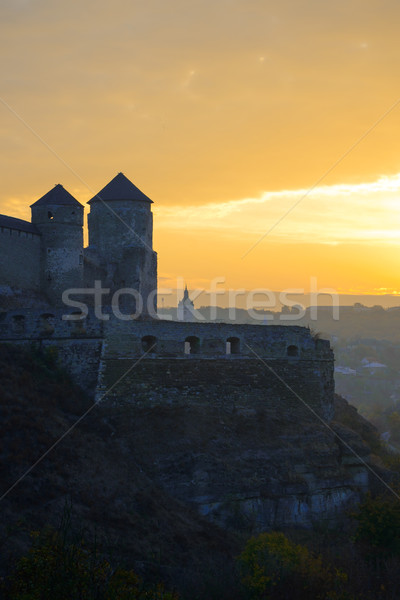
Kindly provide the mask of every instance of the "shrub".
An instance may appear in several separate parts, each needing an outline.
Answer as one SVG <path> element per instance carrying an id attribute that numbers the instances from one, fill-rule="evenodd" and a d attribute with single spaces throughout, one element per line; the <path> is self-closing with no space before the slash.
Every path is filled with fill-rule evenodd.
<path id="1" fill-rule="evenodd" d="M 345 590 L 347 583 L 347 577 L 345 573 L 324 565 L 321 557 L 312 555 L 306 547 L 292 543 L 283 533 L 276 532 L 262 534 L 249 540 L 238 560 L 243 585 L 248 594 L 254 599 L 307 599 L 336 600 L 349 598 Z"/>
<path id="2" fill-rule="evenodd" d="M 369 494 L 364 501 L 360 504 L 358 512 L 353 514 L 354 518 L 358 521 L 358 525 L 355 535 L 355 541 L 359 543 L 368 555 L 387 557 L 388 556 L 400 556 L 400 500 L 394 495 L 387 495 L 374 498 Z"/>
<path id="3" fill-rule="evenodd" d="M 14 600 L 128 600 L 177 600 L 175 593 L 166 592 L 162 584 L 150 587 L 145 587 L 140 577 L 131 570 L 113 569 L 109 562 L 98 555 L 97 550 L 88 548 L 83 540 L 76 543 L 68 542 L 65 535 L 53 530 L 48 530 L 41 534 L 37 532 L 32 533 L 33 544 L 27 555 L 20 559 L 13 574 L 5 582 L 5 594 Z"/>

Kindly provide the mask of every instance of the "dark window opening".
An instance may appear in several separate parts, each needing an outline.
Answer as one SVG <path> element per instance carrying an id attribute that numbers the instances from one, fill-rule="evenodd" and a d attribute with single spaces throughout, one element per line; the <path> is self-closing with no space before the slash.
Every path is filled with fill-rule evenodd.
<path id="1" fill-rule="evenodd" d="M 299 355 L 299 351 L 297 346 L 293 345 L 290 345 L 287 349 L 287 356 L 295 357 Z"/>
<path id="2" fill-rule="evenodd" d="M 231 337 L 227 339 L 226 344 L 226 354 L 240 354 L 240 342 L 239 338 L 235 337 Z"/>
<path id="3" fill-rule="evenodd" d="M 22 315 L 17 315 L 13 316 L 13 331 L 16 333 L 23 333 L 25 330 L 25 317 Z"/>
<path id="4" fill-rule="evenodd" d="M 151 354 L 156 353 L 157 347 L 157 338 L 153 336 L 149 335 L 148 336 L 144 336 L 141 340 L 142 349 L 144 353 L 149 353 Z"/>
<path id="5" fill-rule="evenodd" d="M 199 353 L 200 349 L 200 340 L 198 337 L 194 336 L 190 336 L 186 338 L 184 348 L 184 352 L 186 355 L 195 354 Z"/>

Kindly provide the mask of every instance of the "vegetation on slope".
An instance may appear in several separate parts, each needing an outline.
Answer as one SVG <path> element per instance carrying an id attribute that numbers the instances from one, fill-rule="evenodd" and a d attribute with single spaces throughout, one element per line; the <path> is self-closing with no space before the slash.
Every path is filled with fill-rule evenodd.
<path id="1" fill-rule="evenodd" d="M 141 457 L 116 434 L 115 426 L 130 428 L 122 413 L 119 421 L 110 419 L 106 410 L 96 408 L 1 500 L 0 539 L 4 597 L 23 600 L 64 598 L 58 587 L 64 579 L 69 583 L 63 587 L 71 598 L 167 600 L 177 588 L 181 598 L 227 600 L 279 598 L 302 599 L 313 597 L 323 600 L 386 600 L 398 598 L 400 592 L 398 499 L 389 493 L 383 498 L 367 498 L 353 517 L 347 516 L 338 529 L 326 529 L 317 524 L 312 531 L 269 532 L 247 542 L 248 532 L 235 533 L 222 531 L 170 496 L 149 477 L 138 461 Z M 1 495 L 5 493 L 50 446 L 64 434 L 92 404 L 57 366 L 56 358 L 50 354 L 2 345 L 0 349 Z M 336 398 L 336 421 L 354 430 L 378 454 L 380 447 L 375 430 L 342 399 Z M 156 430 L 173 436 L 172 429 L 165 430 L 165 413 L 157 416 Z M 66 505 L 71 507 L 69 527 L 60 526 Z"/>

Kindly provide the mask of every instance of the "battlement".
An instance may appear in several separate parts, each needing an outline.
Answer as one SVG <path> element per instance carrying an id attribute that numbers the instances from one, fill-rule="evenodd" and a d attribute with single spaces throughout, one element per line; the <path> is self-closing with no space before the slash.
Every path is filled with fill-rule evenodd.
<path id="1" fill-rule="evenodd" d="M 328 341 L 313 337 L 309 329 L 295 326 L 289 328 L 284 326 L 239 325 L 220 323 L 194 323 L 158 320 L 120 320 L 109 314 L 104 320 L 98 319 L 91 310 L 85 318 L 74 320 L 78 315 L 55 309 L 50 312 L 27 310 L 17 310 L 0 313 L 0 340 L 5 341 L 79 339 L 106 339 L 108 356 L 113 358 L 132 357 L 145 355 L 149 358 L 197 359 L 214 357 L 234 359 L 238 357 L 299 360 L 314 360 L 333 361 L 333 354 Z"/>
<path id="2" fill-rule="evenodd" d="M 255 358 L 259 357 L 297 360 L 314 359 L 331 361 L 334 357 L 328 340 L 315 339 L 308 328 L 297 327 L 250 325 L 239 325 L 224 323 L 194 323 L 171 321 L 135 321 L 131 323 L 114 319 L 105 324 L 108 348 L 108 355 L 117 358 L 124 357 L 127 353 L 131 356 L 139 356 L 145 353 L 147 357 L 180 359 L 185 358 L 197 359 L 214 357 L 234 359 L 240 357 Z"/>

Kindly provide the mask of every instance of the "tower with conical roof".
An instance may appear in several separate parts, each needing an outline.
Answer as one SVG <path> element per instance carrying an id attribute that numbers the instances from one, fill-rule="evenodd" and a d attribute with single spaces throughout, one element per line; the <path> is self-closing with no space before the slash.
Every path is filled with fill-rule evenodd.
<path id="1" fill-rule="evenodd" d="M 58 184 L 31 206 L 32 221 L 41 235 L 41 288 L 51 303 L 58 305 L 62 304 L 62 293 L 69 288 L 78 288 L 83 287 L 83 214 L 84 208 L 62 185 Z"/>
<path id="2" fill-rule="evenodd" d="M 139 312 L 143 315 L 156 313 L 157 266 L 157 256 L 152 247 L 153 217 L 151 210 L 152 201 L 131 182 L 123 173 L 119 173 L 95 196 L 89 201 L 90 211 L 88 217 L 89 245 L 86 254 L 88 261 L 97 262 L 97 273 L 104 273 L 102 283 L 104 287 L 110 288 L 112 294 L 124 289 L 133 290 L 139 294 L 143 305 L 140 311 L 134 296 L 128 291 L 120 296 L 126 312 Z"/>

